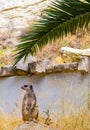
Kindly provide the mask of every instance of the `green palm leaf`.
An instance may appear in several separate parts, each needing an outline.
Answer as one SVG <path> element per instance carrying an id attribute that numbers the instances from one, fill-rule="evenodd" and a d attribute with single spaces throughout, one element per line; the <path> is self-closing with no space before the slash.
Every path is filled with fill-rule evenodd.
<path id="1" fill-rule="evenodd" d="M 78 29 L 83 28 L 87 28 L 90 22 L 90 0 L 86 0 L 86 2 L 84 2 L 77 0 L 55 0 L 53 1 L 52 1 L 50 6 L 45 11 L 45 15 L 40 18 L 40 20 L 36 21 L 36 23 L 29 29 L 31 30 L 27 32 L 25 36 L 21 38 L 20 42 L 21 43 L 17 45 L 15 51 L 17 52 L 15 56 L 15 63 L 14 65 L 24 57 L 25 60 L 30 53 L 32 55 L 42 48 L 49 42 L 58 38 L 62 38 L 69 33 L 71 33 L 77 30 Z"/>

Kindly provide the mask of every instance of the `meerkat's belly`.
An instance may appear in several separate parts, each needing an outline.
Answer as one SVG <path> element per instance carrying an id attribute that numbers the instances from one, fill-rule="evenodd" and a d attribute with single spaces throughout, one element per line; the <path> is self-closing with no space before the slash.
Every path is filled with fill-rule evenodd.
<path id="1" fill-rule="evenodd" d="M 39 111 L 37 107 L 35 107 L 32 112 L 31 115 L 32 118 L 37 120 L 39 113 Z"/>
<path id="2" fill-rule="evenodd" d="M 24 106 L 22 109 L 22 116 L 24 121 L 29 121 L 30 115 L 30 114 Z"/>
<path id="3" fill-rule="evenodd" d="M 25 121 L 29 121 L 34 119 L 37 120 L 38 118 L 39 111 L 37 107 L 36 107 L 31 111 L 30 112 L 28 111 L 27 110 L 25 106 L 24 106 L 22 110 L 22 114 L 24 122 Z"/>

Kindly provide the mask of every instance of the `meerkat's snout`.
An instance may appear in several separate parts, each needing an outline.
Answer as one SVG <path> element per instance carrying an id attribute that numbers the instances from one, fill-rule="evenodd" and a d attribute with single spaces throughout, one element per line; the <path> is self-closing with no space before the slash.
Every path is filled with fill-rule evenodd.
<path id="1" fill-rule="evenodd" d="M 21 89 L 26 90 L 26 89 L 28 86 L 29 85 L 25 85 L 21 87 Z"/>
<path id="2" fill-rule="evenodd" d="M 20 88 L 24 90 L 24 87 L 23 86 Z"/>

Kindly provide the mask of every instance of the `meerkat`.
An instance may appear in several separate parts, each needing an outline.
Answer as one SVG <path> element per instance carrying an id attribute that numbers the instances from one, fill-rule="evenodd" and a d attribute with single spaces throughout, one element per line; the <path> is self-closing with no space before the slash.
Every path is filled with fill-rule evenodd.
<path id="1" fill-rule="evenodd" d="M 37 104 L 36 96 L 34 92 L 33 87 L 32 85 L 25 85 L 20 88 L 26 91 L 26 95 L 25 93 L 22 104 L 22 115 L 23 121 L 27 121 L 38 120 L 38 116 L 39 112 Z"/>

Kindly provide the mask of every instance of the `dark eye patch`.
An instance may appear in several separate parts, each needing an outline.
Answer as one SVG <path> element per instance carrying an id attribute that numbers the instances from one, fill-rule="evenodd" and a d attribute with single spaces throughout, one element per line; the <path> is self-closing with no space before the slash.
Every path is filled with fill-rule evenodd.
<path id="1" fill-rule="evenodd" d="M 27 87 L 27 85 L 24 85 L 24 87 Z"/>

